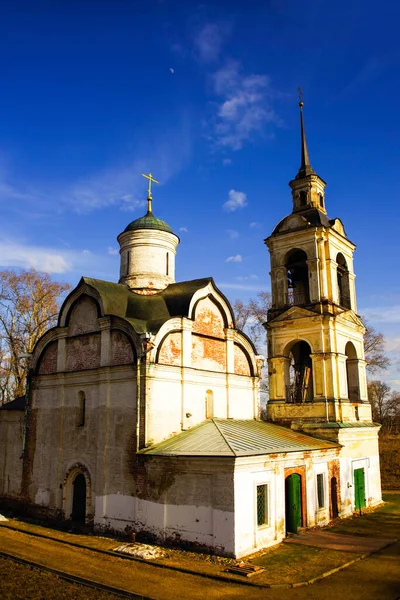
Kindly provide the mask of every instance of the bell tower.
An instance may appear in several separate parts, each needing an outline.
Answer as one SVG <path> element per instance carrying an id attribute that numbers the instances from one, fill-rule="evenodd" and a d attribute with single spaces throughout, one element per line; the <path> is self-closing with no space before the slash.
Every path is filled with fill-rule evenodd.
<path id="1" fill-rule="evenodd" d="M 363 339 L 365 328 L 357 313 L 353 259 L 355 245 L 348 239 L 342 223 L 338 218 L 330 219 L 327 215 L 325 200 L 325 183 L 311 167 L 306 140 L 303 112 L 303 102 L 300 96 L 301 165 L 296 177 L 289 183 L 292 193 L 293 206 L 292 213 L 284 218 L 265 241 L 270 253 L 271 269 L 272 306 L 267 319 L 269 366 L 269 400 L 267 408 L 268 420 L 297 429 L 331 429 L 339 424 L 356 427 L 371 422 L 371 408 L 368 404 Z"/>

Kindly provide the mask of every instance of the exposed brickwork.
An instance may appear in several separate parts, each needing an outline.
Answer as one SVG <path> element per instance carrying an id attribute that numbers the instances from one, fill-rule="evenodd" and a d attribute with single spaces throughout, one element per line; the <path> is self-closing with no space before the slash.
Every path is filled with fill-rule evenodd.
<path id="1" fill-rule="evenodd" d="M 173 332 L 166 337 L 163 343 L 159 353 L 158 362 L 161 364 L 180 366 L 181 362 L 181 332 Z"/>
<path id="2" fill-rule="evenodd" d="M 74 337 L 67 340 L 67 352 L 66 371 L 78 371 L 100 367 L 100 350 L 101 338 L 100 333 Z"/>
<path id="3" fill-rule="evenodd" d="M 119 365 L 132 364 L 134 361 L 134 354 L 133 349 L 131 343 L 126 334 L 120 331 L 111 331 L 111 365 Z"/>
<path id="4" fill-rule="evenodd" d="M 226 370 L 226 343 L 223 341 L 201 336 L 192 335 L 192 365 L 194 368 L 222 372 Z"/>
<path id="5" fill-rule="evenodd" d="M 248 359 L 245 353 L 239 345 L 235 344 L 234 347 L 234 370 L 235 374 L 245 375 L 249 376 L 251 373 Z"/>
<path id="6" fill-rule="evenodd" d="M 39 374 L 49 374 L 56 373 L 57 369 L 57 354 L 58 342 L 56 341 L 49 344 L 42 355 L 40 362 L 39 370 Z"/>
<path id="7" fill-rule="evenodd" d="M 69 322 L 70 331 L 71 335 L 79 335 L 88 332 L 98 330 L 98 321 L 97 323 L 98 315 L 97 304 L 93 299 L 88 296 L 83 295 L 75 303 L 71 311 Z"/>
<path id="8" fill-rule="evenodd" d="M 332 493 L 336 487 L 337 503 L 337 508 L 340 514 L 341 506 L 340 479 L 340 462 L 338 459 L 329 461 L 328 466 L 328 476 L 329 496 L 330 518 L 334 518 L 336 516 L 333 514 L 334 502 L 334 498 L 332 498 Z M 333 486 L 332 483 L 332 478 L 336 478 L 336 486 Z"/>
<path id="9" fill-rule="evenodd" d="M 197 333 L 201 333 L 203 334 L 224 339 L 224 321 L 220 311 L 216 305 L 208 298 L 204 299 L 205 300 L 200 301 L 196 309 L 195 321 L 193 325 L 193 331 Z"/>

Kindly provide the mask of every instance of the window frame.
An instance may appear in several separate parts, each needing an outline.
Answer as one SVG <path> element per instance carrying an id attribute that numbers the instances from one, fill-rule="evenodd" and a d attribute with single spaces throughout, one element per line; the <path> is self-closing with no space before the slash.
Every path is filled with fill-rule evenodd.
<path id="1" fill-rule="evenodd" d="M 326 509 L 326 500 L 325 487 L 326 489 L 325 480 L 325 473 L 316 473 L 316 486 L 317 506 L 317 510 L 322 510 Z M 320 504 L 322 500 L 322 505 Z"/>
<path id="2" fill-rule="evenodd" d="M 270 486 L 269 482 L 265 482 L 261 483 L 257 483 L 255 487 L 255 505 L 256 519 L 257 529 L 265 528 L 270 526 L 271 522 L 270 515 Z M 264 494 L 263 502 L 264 521 L 261 524 L 259 521 L 258 492 L 259 487 L 264 489 L 263 496 Z"/>

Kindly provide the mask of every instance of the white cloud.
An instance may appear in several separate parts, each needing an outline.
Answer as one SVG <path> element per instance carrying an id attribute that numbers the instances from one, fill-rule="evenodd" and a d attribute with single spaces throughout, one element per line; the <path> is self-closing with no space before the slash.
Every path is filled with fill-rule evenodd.
<path id="1" fill-rule="evenodd" d="M 114 256 L 114 255 L 118 255 L 119 254 L 119 250 L 116 248 L 109 246 L 108 249 L 108 254 Z"/>
<path id="2" fill-rule="evenodd" d="M 252 274 L 248 276 L 238 276 L 236 279 L 239 281 L 258 280 L 258 276 L 254 274 Z"/>
<path id="3" fill-rule="evenodd" d="M 49 248 L 18 242 L 12 240 L 0 239 L 0 265 L 3 267 L 26 268 L 33 268 L 39 271 L 50 273 L 66 273 L 72 271 L 91 268 L 98 265 L 98 258 L 90 251 L 86 249 L 80 251 L 76 250 Z"/>
<path id="4" fill-rule="evenodd" d="M 235 61 L 231 61 L 215 73 L 213 78 L 215 94 L 220 98 L 217 104 L 217 113 L 212 122 L 212 137 L 214 144 L 218 147 L 229 148 L 233 150 L 241 149 L 245 141 L 250 140 L 252 136 L 261 132 L 267 123 L 279 123 L 280 121 L 272 106 L 272 98 L 273 94 L 268 76 L 257 74 L 245 75 L 241 73 L 241 64 Z"/>
<path id="5" fill-rule="evenodd" d="M 360 313 L 368 322 L 381 323 L 400 323 L 400 306 L 379 306 L 377 307 L 361 309 Z"/>
<path id="6" fill-rule="evenodd" d="M 261 286 L 251 285 L 242 284 L 238 283 L 218 283 L 218 287 L 221 288 L 237 290 L 254 291 L 259 291 L 263 289 L 265 289 Z"/>
<path id="7" fill-rule="evenodd" d="M 236 191 L 232 189 L 229 192 L 229 200 L 222 205 L 225 211 L 231 212 L 235 211 L 240 208 L 244 208 L 247 204 L 247 195 L 242 192 Z"/>
<path id="8" fill-rule="evenodd" d="M 228 258 L 224 261 L 228 263 L 231 262 L 242 262 L 242 257 L 239 253 L 238 255 L 228 257 Z"/>
<path id="9" fill-rule="evenodd" d="M 235 230 L 229 229 L 225 231 L 228 235 L 231 240 L 239 238 L 239 232 Z"/>
<path id="10" fill-rule="evenodd" d="M 146 204 L 146 194 L 147 182 L 142 178 L 142 173 L 148 173 L 150 168 L 160 184 L 164 184 L 184 166 L 190 158 L 192 145 L 191 124 L 188 113 L 183 110 L 179 126 L 167 128 L 161 133 L 144 140 L 140 139 L 135 140 L 135 145 L 141 149 L 141 154 L 133 157 L 125 163 L 94 172 L 86 177 L 71 182 L 59 181 L 24 182 L 21 177 L 11 176 L 11 170 L 4 167 L 0 153 L 0 200 L 8 202 L 17 200 L 14 210 L 26 215 L 25 205 L 29 208 L 30 219 L 33 205 L 36 213 L 48 214 L 70 210 L 83 214 L 111 206 L 127 211 L 143 210 Z M 155 202 L 153 206 L 156 212 L 157 196 L 155 192 Z"/>
<path id="11" fill-rule="evenodd" d="M 250 228 L 257 228 L 255 229 L 261 228 L 261 223 L 257 222 L 251 222 L 250 224 Z"/>
<path id="12" fill-rule="evenodd" d="M 228 158 L 224 158 L 222 162 L 224 166 L 227 166 L 232 164 L 232 159 Z"/>
<path id="13" fill-rule="evenodd" d="M 194 44 L 197 55 L 201 62 L 208 63 L 216 61 L 220 54 L 224 35 L 224 31 L 216 23 L 208 23 L 198 32 L 194 39 Z"/>
<path id="14" fill-rule="evenodd" d="M 172 74 L 176 73 L 175 72 L 174 68 L 170 68 L 169 70 L 171 73 Z"/>
<path id="15" fill-rule="evenodd" d="M 179 230 L 180 232 L 184 232 L 184 233 L 188 232 L 188 229 L 185 227 L 180 227 Z"/>

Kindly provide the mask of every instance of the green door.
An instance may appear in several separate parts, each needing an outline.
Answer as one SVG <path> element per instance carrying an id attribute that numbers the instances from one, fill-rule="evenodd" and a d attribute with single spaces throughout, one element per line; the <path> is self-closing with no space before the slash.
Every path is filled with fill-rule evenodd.
<path id="1" fill-rule="evenodd" d="M 286 518 L 286 531 L 288 532 L 297 533 L 298 529 L 301 525 L 301 477 L 297 474 L 290 474 L 285 481 L 285 496 Z"/>
<path id="2" fill-rule="evenodd" d="M 358 510 L 366 506 L 365 491 L 365 483 L 364 468 L 354 469 L 354 478 L 355 500 L 355 509 Z"/>

